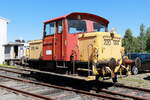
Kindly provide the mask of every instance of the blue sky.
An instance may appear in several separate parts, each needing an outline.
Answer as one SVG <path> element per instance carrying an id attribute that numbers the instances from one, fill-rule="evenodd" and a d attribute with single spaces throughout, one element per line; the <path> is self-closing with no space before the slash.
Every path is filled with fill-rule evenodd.
<path id="1" fill-rule="evenodd" d="M 144 24 L 146 28 L 150 26 L 150 5 L 149 7 L 150 1 L 148 0 L 0 0 L 0 16 L 4 17 L 10 20 L 10 22 L 8 26 L 8 40 L 11 41 L 16 40 L 14 39 L 22 38 L 26 40 L 40 39 L 42 37 L 43 21 L 53 18 L 57 17 L 73 12 L 83 12 L 92 13 L 103 17 L 109 20 L 110 21 L 109 28 L 110 29 L 113 27 L 117 29 L 117 32 L 123 36 L 124 36 L 124 33 L 127 28 L 131 28 L 134 36 L 138 36 L 139 34 L 139 28 L 140 24 Z"/>

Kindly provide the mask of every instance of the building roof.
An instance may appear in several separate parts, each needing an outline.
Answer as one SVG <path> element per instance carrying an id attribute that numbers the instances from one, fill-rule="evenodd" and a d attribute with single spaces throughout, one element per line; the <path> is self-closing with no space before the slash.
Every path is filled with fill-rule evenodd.
<path id="1" fill-rule="evenodd" d="M 7 42 L 9 43 L 2 45 L 5 46 L 16 46 L 14 45 L 19 46 L 23 46 L 24 44 L 25 43 L 15 42 Z"/>
<path id="2" fill-rule="evenodd" d="M 5 18 L 0 16 L 0 19 L 4 20 L 9 23 L 11 21 Z"/>

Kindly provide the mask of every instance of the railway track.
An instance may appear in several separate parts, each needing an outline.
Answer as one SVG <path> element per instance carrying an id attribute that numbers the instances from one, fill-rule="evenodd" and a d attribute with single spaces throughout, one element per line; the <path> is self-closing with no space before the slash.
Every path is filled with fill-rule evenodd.
<path id="1" fill-rule="evenodd" d="M 13 77 L 15 76 L 11 77 L 9 76 L 10 74 L 10 72 L 8 76 L 2 75 L 1 76 L 2 72 L 0 75 L 0 88 L 3 88 L 16 93 L 21 94 L 28 96 L 29 96 L 34 100 L 40 99 L 49 100 L 72 100 L 70 99 L 75 100 L 80 99 L 87 100 L 85 99 L 93 100 L 97 100 L 97 97 L 92 96 L 84 94 L 76 93 L 72 91 L 71 90 L 64 87 L 60 87 L 52 85 L 50 85 L 42 83 L 29 80 L 18 78 Z M 32 98 L 33 97 L 35 98 Z"/>
<path id="2" fill-rule="evenodd" d="M 129 100 L 127 99 L 143 100 L 149 100 L 150 98 L 150 89 L 146 89 L 134 87 L 126 86 L 119 84 L 115 84 L 108 82 L 102 82 L 96 86 L 100 86 L 102 87 L 97 87 L 94 89 L 92 89 L 98 93 L 91 93 L 87 91 L 77 89 L 67 88 L 60 86 L 52 85 L 45 83 L 43 83 L 35 81 L 28 80 L 15 78 L 16 77 L 10 77 L 9 78 L 8 73 L 23 74 L 29 74 L 29 71 L 32 69 L 14 69 L 10 68 L 12 69 L 6 68 L 0 68 L 1 71 L 6 73 L 7 71 L 7 74 L 5 75 L 0 75 L 0 79 L 1 77 L 3 78 L 19 81 L 30 83 L 34 84 L 39 85 L 45 86 L 49 88 L 54 88 L 61 89 L 67 91 L 69 91 L 81 94 L 83 95 L 83 94 L 87 96 L 88 94 L 88 96 L 92 96 L 92 99 L 94 99 L 98 97 L 103 98 L 121 100 L 121 99 L 125 99 Z M 106 88 L 105 86 L 105 89 L 101 83 L 105 84 L 104 85 L 108 84 L 110 86 Z M 52 99 L 54 98 L 49 98 Z M 63 93 L 62 95 L 64 95 Z"/>

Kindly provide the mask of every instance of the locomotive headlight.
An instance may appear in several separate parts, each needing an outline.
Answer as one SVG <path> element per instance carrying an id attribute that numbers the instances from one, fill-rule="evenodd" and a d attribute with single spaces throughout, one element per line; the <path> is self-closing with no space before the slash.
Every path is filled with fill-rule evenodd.
<path id="1" fill-rule="evenodd" d="M 110 31 L 110 33 L 112 33 L 116 34 L 117 32 L 116 33 L 116 28 L 112 28 Z"/>
<path id="2" fill-rule="evenodd" d="M 113 36 L 117 33 L 115 28 L 112 28 L 110 32 L 110 36 L 113 38 L 115 37 Z"/>

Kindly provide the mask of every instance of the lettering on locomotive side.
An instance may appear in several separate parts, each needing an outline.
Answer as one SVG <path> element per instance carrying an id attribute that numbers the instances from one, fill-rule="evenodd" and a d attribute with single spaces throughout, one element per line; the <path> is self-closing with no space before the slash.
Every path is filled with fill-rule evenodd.
<path id="1" fill-rule="evenodd" d="M 104 45 L 111 45 L 111 40 L 109 39 L 104 39 Z"/>
<path id="2" fill-rule="evenodd" d="M 104 39 L 104 45 L 111 45 L 111 40 L 109 39 Z M 119 45 L 120 41 L 121 40 L 113 40 L 113 44 L 115 45 Z"/>
<path id="3" fill-rule="evenodd" d="M 113 40 L 114 45 L 119 45 L 120 41 L 118 40 Z"/>

